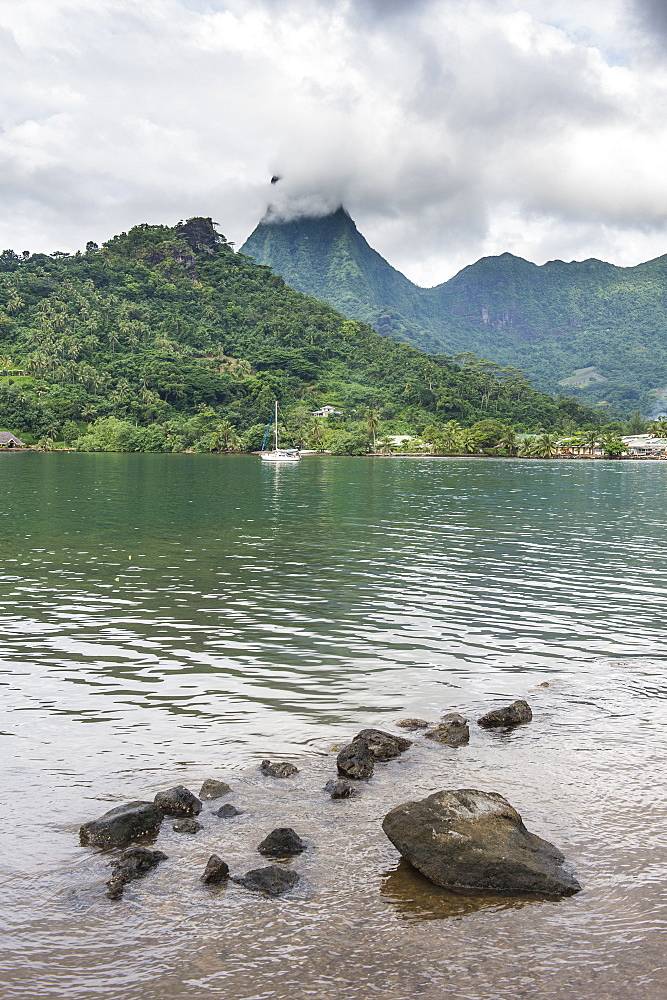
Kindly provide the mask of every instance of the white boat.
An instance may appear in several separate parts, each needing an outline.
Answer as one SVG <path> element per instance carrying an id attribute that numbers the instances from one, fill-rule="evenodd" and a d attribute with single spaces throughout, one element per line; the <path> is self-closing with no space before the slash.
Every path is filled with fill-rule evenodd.
<path id="1" fill-rule="evenodd" d="M 278 432 L 278 404 L 276 400 L 274 414 L 274 439 L 275 443 L 274 450 L 270 451 L 261 450 L 260 455 L 261 460 L 265 462 L 276 463 L 296 463 L 300 461 L 300 454 L 298 450 L 294 449 L 279 449 Z"/>

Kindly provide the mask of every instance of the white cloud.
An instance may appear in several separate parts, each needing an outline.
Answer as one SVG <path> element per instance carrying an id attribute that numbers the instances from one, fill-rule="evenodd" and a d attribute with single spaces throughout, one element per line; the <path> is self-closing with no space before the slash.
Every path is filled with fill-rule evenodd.
<path id="1" fill-rule="evenodd" d="M 483 254 L 508 250 L 535 260 L 596 256 L 627 264 L 667 251 L 667 179 L 663 167 L 667 145 L 667 75 L 650 47 L 662 7 L 647 0 L 469 0 L 339 0 L 143 0 L 0 0 L 0 246 L 37 250 L 74 249 L 142 221 L 173 222 L 193 214 L 212 214 L 227 236 L 241 243 L 273 195 L 286 208 L 324 209 L 344 202 L 372 244 L 417 281 L 434 284 Z M 284 177 L 275 189 L 268 184 L 272 172 Z"/>

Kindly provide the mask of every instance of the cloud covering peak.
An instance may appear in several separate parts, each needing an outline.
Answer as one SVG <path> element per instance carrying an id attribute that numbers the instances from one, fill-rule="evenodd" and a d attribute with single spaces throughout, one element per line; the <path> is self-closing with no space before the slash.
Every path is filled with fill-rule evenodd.
<path id="1" fill-rule="evenodd" d="M 36 250 L 75 249 L 141 221 L 173 222 L 193 214 L 214 215 L 227 236 L 241 243 L 272 201 L 277 212 L 319 214 L 344 204 L 372 244 L 417 282 L 434 284 L 483 254 L 509 251 L 536 260 L 597 256 L 627 265 L 667 251 L 667 181 L 663 168 L 667 146 L 667 77 L 652 47 L 664 7 L 655 0 L 457 0 L 164 0 L 137 5 L 133 0 L 0 0 L 0 76 L 2 83 L 0 150 L 0 246 Z"/>

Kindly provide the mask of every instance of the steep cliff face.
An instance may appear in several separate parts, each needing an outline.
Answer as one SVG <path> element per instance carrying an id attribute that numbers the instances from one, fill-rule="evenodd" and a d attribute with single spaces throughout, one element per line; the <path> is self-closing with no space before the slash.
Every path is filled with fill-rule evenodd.
<path id="1" fill-rule="evenodd" d="M 472 352 L 502 365 L 523 368 L 536 383 L 554 392 L 579 369 L 593 366 L 607 379 L 580 388 L 577 393 L 591 402 L 604 399 L 628 408 L 651 407 L 647 393 L 667 385 L 667 256 L 627 269 L 594 259 L 578 262 L 551 261 L 541 267 L 508 253 L 478 260 L 441 285 L 427 289 L 416 286 L 371 248 L 343 207 L 331 215 L 280 222 L 268 218 L 259 225 L 241 250 L 271 267 L 296 289 L 329 302 L 349 317 L 371 322 L 380 333 L 409 341 L 429 353 Z"/>

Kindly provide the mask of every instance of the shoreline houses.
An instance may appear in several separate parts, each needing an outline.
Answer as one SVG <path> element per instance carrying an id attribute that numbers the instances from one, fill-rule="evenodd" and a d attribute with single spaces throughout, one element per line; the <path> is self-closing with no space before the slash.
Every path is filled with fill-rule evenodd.
<path id="1" fill-rule="evenodd" d="M 649 434 L 641 434 L 637 435 L 625 436 L 621 438 L 627 449 L 627 454 L 631 456 L 646 457 L 652 457 L 667 456 L 667 438 L 662 438 Z"/>
<path id="2" fill-rule="evenodd" d="M 0 431 L 0 448 L 7 448 L 9 449 L 26 447 L 23 441 L 10 432 L 4 431 Z"/>

